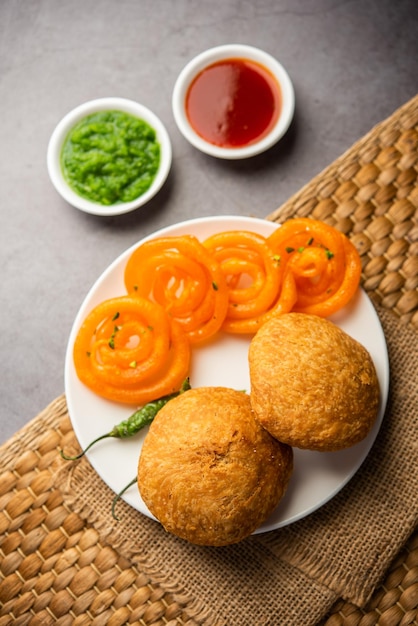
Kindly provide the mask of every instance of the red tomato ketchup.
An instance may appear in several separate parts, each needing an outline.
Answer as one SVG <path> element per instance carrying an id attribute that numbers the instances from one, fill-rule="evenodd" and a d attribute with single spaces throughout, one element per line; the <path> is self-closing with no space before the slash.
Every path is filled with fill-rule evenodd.
<path id="1" fill-rule="evenodd" d="M 217 62 L 207 67 L 198 74 L 191 84 L 186 95 L 186 112 L 191 125 L 202 138 L 212 144 L 226 148 L 239 148 L 255 143 L 267 135 L 277 121 L 280 113 L 282 101 L 280 87 L 276 79 L 262 64 L 246 59 L 232 58 Z"/>

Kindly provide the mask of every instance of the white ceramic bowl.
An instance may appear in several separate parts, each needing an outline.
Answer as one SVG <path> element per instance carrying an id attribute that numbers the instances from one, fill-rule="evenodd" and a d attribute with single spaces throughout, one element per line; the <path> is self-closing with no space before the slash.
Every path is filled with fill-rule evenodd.
<path id="1" fill-rule="evenodd" d="M 197 149 L 212 156 L 225 159 L 243 159 L 262 153 L 274 145 L 286 133 L 293 118 L 295 103 L 294 89 L 288 73 L 280 63 L 269 54 L 255 47 L 239 44 L 228 44 L 209 49 L 201 53 L 190 61 L 179 74 L 175 84 L 172 96 L 172 107 L 175 120 L 178 127 L 183 136 Z M 233 58 L 248 59 L 264 66 L 276 79 L 280 88 L 282 101 L 280 114 L 276 123 L 269 133 L 258 141 L 244 147 L 230 148 L 224 148 L 210 143 L 196 133 L 189 121 L 186 111 L 186 98 L 189 87 L 196 76 L 207 67 L 219 61 Z"/>
<path id="2" fill-rule="evenodd" d="M 144 106 L 132 100 L 115 97 L 109 97 L 90 101 L 80 105 L 71 111 L 58 123 L 49 141 L 47 153 L 47 167 L 50 178 L 55 188 L 66 201 L 75 207 L 87 213 L 104 216 L 118 215 L 129 212 L 145 204 L 158 192 L 164 183 L 170 170 L 172 159 L 172 151 L 170 138 L 164 125 L 154 113 Z M 104 110 L 118 110 L 130 114 L 143 120 L 154 128 L 161 149 L 159 169 L 153 182 L 146 192 L 132 201 L 110 205 L 103 205 L 89 200 L 76 193 L 69 185 L 63 175 L 60 162 L 60 156 L 63 144 L 71 128 L 87 115 Z"/>

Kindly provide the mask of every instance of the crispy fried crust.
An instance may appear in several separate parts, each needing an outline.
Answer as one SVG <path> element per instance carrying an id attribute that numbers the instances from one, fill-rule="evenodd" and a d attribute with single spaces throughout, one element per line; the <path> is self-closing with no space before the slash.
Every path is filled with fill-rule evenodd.
<path id="1" fill-rule="evenodd" d="M 251 403 L 258 420 L 277 439 L 292 446 L 312 450 L 334 451 L 349 447 L 362 440 L 369 432 L 376 418 L 379 404 L 379 385 L 373 361 L 365 348 L 330 321 L 316 316 L 294 313 L 278 316 L 264 324 L 251 341 L 249 352 L 249 360 L 251 384 Z"/>
<path id="2" fill-rule="evenodd" d="M 290 447 L 278 442 L 265 431 L 255 419 L 251 408 L 249 396 L 242 392 L 220 387 L 195 388 L 170 401 L 157 415 L 145 439 L 138 465 L 138 485 L 141 496 L 149 509 L 168 531 L 195 544 L 217 546 L 232 544 L 244 539 L 263 523 L 277 505 L 285 492 L 293 467 L 293 453 Z"/>

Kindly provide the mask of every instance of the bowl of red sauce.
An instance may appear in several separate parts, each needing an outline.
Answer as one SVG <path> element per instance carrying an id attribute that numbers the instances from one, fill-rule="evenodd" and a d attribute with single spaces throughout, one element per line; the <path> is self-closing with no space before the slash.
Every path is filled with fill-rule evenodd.
<path id="1" fill-rule="evenodd" d="M 287 131 L 293 118 L 295 105 L 295 97 L 292 82 L 286 70 L 273 56 L 255 47 L 239 44 L 229 44 L 212 48 L 201 53 L 187 63 L 177 78 L 172 95 L 172 106 L 174 118 L 181 133 L 195 148 L 214 157 L 226 159 L 241 159 L 251 157 L 266 151 L 279 141 Z"/>

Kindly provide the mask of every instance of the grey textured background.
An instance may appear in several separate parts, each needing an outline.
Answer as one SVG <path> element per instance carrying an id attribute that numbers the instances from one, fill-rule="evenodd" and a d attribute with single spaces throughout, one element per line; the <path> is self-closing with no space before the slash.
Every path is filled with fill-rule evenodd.
<path id="1" fill-rule="evenodd" d="M 252 0 L 175 0 L 0 0 L 0 133 L 1 141 L 0 184 L 1 324 L 0 441 L 7 439 L 64 390 L 64 356 L 72 322 L 86 293 L 105 268 L 124 250 L 155 229 L 192 217 L 220 214 L 267 216 L 370 129 L 418 92 L 418 3 L 414 0 Z M 172 138 L 174 162 L 170 176 L 162 191 L 149 205 L 128 215 L 108 219 L 86 215 L 67 205 L 57 194 L 49 180 L 46 168 L 46 147 L 55 125 L 69 110 L 87 100 L 107 96 L 120 96 L 137 100 L 152 109 L 163 120 Z M 171 110 L 171 93 L 178 73 L 193 56 L 207 48 L 233 41 L 261 47 L 276 57 L 288 69 L 296 91 L 296 116 L 287 136 L 274 148 L 260 157 L 244 162 L 220 162 L 197 152 L 185 142 L 175 125 Z"/>

